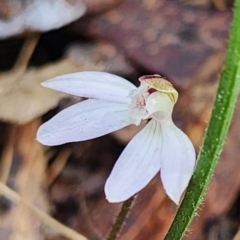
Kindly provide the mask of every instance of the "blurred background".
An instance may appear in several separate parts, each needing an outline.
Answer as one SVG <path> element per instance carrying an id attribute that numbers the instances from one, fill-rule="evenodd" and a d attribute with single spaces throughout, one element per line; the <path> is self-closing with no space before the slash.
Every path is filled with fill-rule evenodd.
<path id="1" fill-rule="evenodd" d="M 30 206 L 35 206 L 48 216 L 51 216 L 66 226 L 83 235 L 90 240 L 105 240 L 122 204 L 111 204 L 106 201 L 103 190 L 105 181 L 119 155 L 129 141 L 142 128 L 131 126 L 106 136 L 89 141 L 67 144 L 55 147 L 44 147 L 35 141 L 36 132 L 41 123 L 49 119 L 61 110 L 81 100 L 81 98 L 57 92 L 41 87 L 40 83 L 53 77 L 67 73 L 88 70 L 106 71 L 123 76 L 138 86 L 138 77 L 145 74 L 160 74 L 167 77 L 179 91 L 180 97 L 174 109 L 173 118 L 177 126 L 184 130 L 193 142 L 197 152 L 200 148 L 205 128 L 210 116 L 219 76 L 223 63 L 232 11 L 233 1 L 229 0 L 49 0 L 0 0 L 0 184 L 0 240 L 62 240 L 70 239 L 63 236 L 61 226 L 49 224 L 49 218 L 37 215 Z M 189 240 L 240 240 L 240 211 L 240 161 L 239 157 L 240 133 L 238 125 L 240 118 L 240 106 L 237 106 L 233 122 L 220 160 L 204 200 L 184 239 Z M 159 240 L 163 239 L 177 211 L 177 206 L 169 200 L 162 188 L 159 176 L 156 176 L 145 189 L 138 194 L 117 240 Z M 18 197 L 6 191 L 6 185 L 20 195 L 25 204 L 20 203 Z"/>

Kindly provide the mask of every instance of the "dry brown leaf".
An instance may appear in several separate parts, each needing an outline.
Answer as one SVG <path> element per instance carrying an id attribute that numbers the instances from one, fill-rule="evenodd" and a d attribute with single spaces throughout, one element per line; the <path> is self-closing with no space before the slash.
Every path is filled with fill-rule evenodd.
<path id="1" fill-rule="evenodd" d="M 49 207 L 44 192 L 44 184 L 45 178 L 46 160 L 43 155 L 41 146 L 38 142 L 34 141 L 37 128 L 38 128 L 41 122 L 39 118 L 26 125 L 20 126 L 15 129 L 14 136 L 14 165 L 17 170 L 14 175 L 14 179 L 10 177 L 9 181 L 17 190 L 22 197 L 27 201 L 37 206 L 44 211 L 47 211 Z M 16 205 L 11 207 L 10 211 L 1 217 L 1 229 L 9 233 L 9 236 L 6 236 L 5 240 L 19 240 L 23 239 L 28 240 L 44 240 L 44 235 L 41 229 L 41 222 L 32 215 L 32 213 L 21 205 Z"/>
<path id="2" fill-rule="evenodd" d="M 124 72 L 129 73 L 133 72 L 133 68 L 126 61 L 122 54 L 121 54 L 111 45 L 104 43 L 98 44 L 90 44 L 85 47 L 85 45 L 79 45 L 70 46 L 66 53 L 66 57 L 61 61 L 47 65 L 37 69 L 33 68 L 26 71 L 24 74 L 19 71 L 0 74 L 0 119 L 11 122 L 22 124 L 28 122 L 37 117 L 40 116 L 56 106 L 61 98 L 68 96 L 67 94 L 49 89 L 41 86 L 41 82 L 45 81 L 54 77 L 65 74 L 79 71 L 90 70 L 116 72 L 124 71 Z"/>
<path id="3" fill-rule="evenodd" d="M 36 117 L 41 115 L 57 105 L 60 98 L 66 95 L 65 94 L 48 89 L 41 86 L 40 83 L 48 79 L 67 72 L 77 71 L 80 67 L 73 64 L 66 60 L 64 60 L 56 64 L 52 64 L 38 69 L 32 69 L 28 71 L 16 82 L 15 78 L 12 73 L 1 75 L 0 86 L 0 119 L 7 121 L 18 123 L 24 123 L 28 122 Z"/>

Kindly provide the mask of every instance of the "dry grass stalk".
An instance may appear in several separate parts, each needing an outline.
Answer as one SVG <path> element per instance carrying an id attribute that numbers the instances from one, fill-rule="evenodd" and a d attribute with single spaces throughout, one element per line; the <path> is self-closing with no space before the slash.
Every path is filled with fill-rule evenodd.
<path id="1" fill-rule="evenodd" d="M 38 208 L 27 202 L 20 197 L 17 193 L 13 191 L 4 184 L 5 183 L 0 182 L 0 192 L 10 199 L 14 202 L 23 204 L 26 208 L 30 210 L 47 226 L 48 226 L 58 233 L 72 240 L 87 240 L 87 238 L 60 223 Z"/>

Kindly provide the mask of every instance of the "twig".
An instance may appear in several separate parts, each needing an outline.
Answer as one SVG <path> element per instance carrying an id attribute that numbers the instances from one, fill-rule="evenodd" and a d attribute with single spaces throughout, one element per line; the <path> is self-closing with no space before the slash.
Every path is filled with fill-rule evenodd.
<path id="1" fill-rule="evenodd" d="M 38 208 L 29 203 L 25 201 L 15 192 L 6 186 L 4 183 L 0 182 L 0 192 L 10 199 L 11 200 L 16 203 L 20 203 L 22 204 L 29 209 L 38 216 L 41 221 L 46 225 L 50 227 L 55 231 L 72 240 L 87 240 L 87 238 L 60 223 Z"/>
<path id="2" fill-rule="evenodd" d="M 115 240 L 123 224 L 126 219 L 128 212 L 129 214 L 130 208 L 134 200 L 134 197 L 131 197 L 131 198 L 125 201 L 122 206 L 120 211 L 112 228 L 106 240 Z"/>

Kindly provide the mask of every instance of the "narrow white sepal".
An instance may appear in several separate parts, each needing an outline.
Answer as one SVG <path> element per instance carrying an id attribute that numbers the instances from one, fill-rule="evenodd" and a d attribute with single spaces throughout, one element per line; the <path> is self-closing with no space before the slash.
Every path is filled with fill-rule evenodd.
<path id="1" fill-rule="evenodd" d="M 168 196 L 178 205 L 180 201 L 181 197 L 189 182 L 194 170 L 196 159 L 195 151 L 193 146 L 191 142 L 187 136 L 178 128 L 174 124 L 171 120 L 161 123 L 162 131 L 162 139 L 163 141 L 161 157 L 161 169 L 160 173 L 164 188 Z"/>
<path id="2" fill-rule="evenodd" d="M 128 107 L 126 104 L 96 99 L 89 99 L 76 104 L 63 110 L 47 122 L 40 126 L 37 133 L 37 140 L 43 144 L 50 146 L 62 144 L 70 142 L 82 141 L 95 138 L 109 133 L 120 129 L 132 123 L 132 119 L 130 121 Z"/>
<path id="3" fill-rule="evenodd" d="M 85 72 L 80 72 L 63 75 L 58 77 L 54 78 L 42 83 L 43 86 L 70 94 L 83 97 L 92 98 L 102 99 L 111 101 L 115 101 L 125 103 L 130 103 L 131 100 L 129 96 L 129 92 L 134 89 L 137 89 L 134 85 L 125 79 L 115 75 L 109 73 L 93 71 L 83 71 Z"/>
<path id="4" fill-rule="evenodd" d="M 126 200 L 145 187 L 155 175 L 156 175 L 160 168 L 161 139 L 160 130 L 160 123 L 154 120 L 151 120 L 130 142 L 126 147 L 120 156 L 115 165 L 109 177 L 106 182 L 105 187 L 105 191 L 106 197 L 109 202 L 121 202 Z"/>

